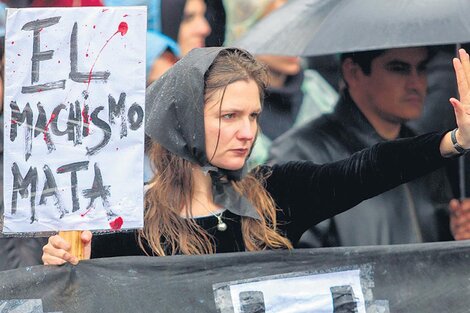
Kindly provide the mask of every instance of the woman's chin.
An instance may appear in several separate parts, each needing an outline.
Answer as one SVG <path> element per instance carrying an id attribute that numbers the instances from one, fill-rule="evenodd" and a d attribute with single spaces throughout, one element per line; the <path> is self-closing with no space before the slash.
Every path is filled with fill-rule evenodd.
<path id="1" fill-rule="evenodd" d="M 241 164 L 221 164 L 220 166 L 214 165 L 222 169 L 230 171 L 236 171 L 242 169 L 245 164 L 245 163 Z"/>

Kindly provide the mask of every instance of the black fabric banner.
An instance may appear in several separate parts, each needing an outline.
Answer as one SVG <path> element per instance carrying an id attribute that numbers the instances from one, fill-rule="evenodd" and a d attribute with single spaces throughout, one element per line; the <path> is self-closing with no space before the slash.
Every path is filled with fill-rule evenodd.
<path id="1" fill-rule="evenodd" d="M 0 272 L 0 313 L 35 312 L 213 312 L 267 313 L 274 312 L 441 312 L 457 313 L 470 311 L 470 241 L 410 245 L 346 248 L 309 249 L 304 250 L 222 254 L 207 256 L 142 257 L 125 257 L 82 261 L 78 266 L 36 266 Z"/>

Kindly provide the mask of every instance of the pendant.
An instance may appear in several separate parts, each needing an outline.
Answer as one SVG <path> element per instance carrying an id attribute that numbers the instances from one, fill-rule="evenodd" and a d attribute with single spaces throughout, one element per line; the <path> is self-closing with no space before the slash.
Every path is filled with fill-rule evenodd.
<path id="1" fill-rule="evenodd" d="M 222 232 L 226 230 L 227 228 L 227 224 L 224 222 L 223 221 L 221 217 L 219 216 L 218 215 L 218 220 L 217 229 Z"/>

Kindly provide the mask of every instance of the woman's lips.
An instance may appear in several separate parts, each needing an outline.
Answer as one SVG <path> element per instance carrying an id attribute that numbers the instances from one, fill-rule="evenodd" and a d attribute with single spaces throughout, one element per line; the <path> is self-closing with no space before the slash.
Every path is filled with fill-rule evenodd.
<path id="1" fill-rule="evenodd" d="M 238 149 L 231 149 L 230 151 L 234 152 L 234 153 L 242 156 L 247 154 L 249 150 L 248 148 L 240 148 Z"/>

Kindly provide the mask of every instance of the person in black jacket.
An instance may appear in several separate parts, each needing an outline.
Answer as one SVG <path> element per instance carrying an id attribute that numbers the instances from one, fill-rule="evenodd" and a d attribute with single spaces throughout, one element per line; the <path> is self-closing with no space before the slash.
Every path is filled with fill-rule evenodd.
<path id="1" fill-rule="evenodd" d="M 321 166 L 308 161 L 288 163 L 271 167 L 261 166 L 247 173 L 246 162 L 258 132 L 258 116 L 261 112 L 266 70 L 246 51 L 234 48 L 204 48 L 193 50 L 160 79 L 148 87 L 146 95 L 146 133 L 152 140 L 151 158 L 156 172 L 146 193 L 144 227 L 135 233 L 119 233 L 93 237 L 90 231 L 82 232 L 86 258 L 93 257 L 146 254 L 151 255 L 196 254 L 290 248 L 307 228 L 345 210 L 368 198 L 445 165 L 447 158 L 461 154 L 470 148 L 470 116 L 464 112 L 470 109 L 470 63 L 468 55 L 462 49 L 461 62 L 456 59 L 455 65 L 459 79 L 461 100 L 452 99 L 459 127 L 453 133 L 433 134 L 378 144 L 345 160 Z M 77 263 L 78 259 L 69 253 L 70 245 L 57 235 L 49 238 L 49 242 L 43 249 L 43 264 Z"/>
<path id="2" fill-rule="evenodd" d="M 275 141 L 271 147 L 270 156 L 273 163 L 283 162 L 287 160 L 309 160 L 321 164 L 343 159 L 358 151 L 383 141 L 416 136 L 415 132 L 406 125 L 407 121 L 416 119 L 422 114 L 427 87 L 427 64 L 433 52 L 429 47 L 407 47 L 346 53 L 341 56 L 341 67 L 345 87 L 333 113 L 324 115 L 291 130 Z M 401 244 L 452 240 L 449 228 L 448 205 L 452 197 L 451 189 L 444 168 L 425 176 L 402 185 L 363 202 L 351 209 L 313 227 L 304 235 L 299 243 L 300 247 L 350 246 Z M 442 100 L 434 106 L 442 106 Z"/>

